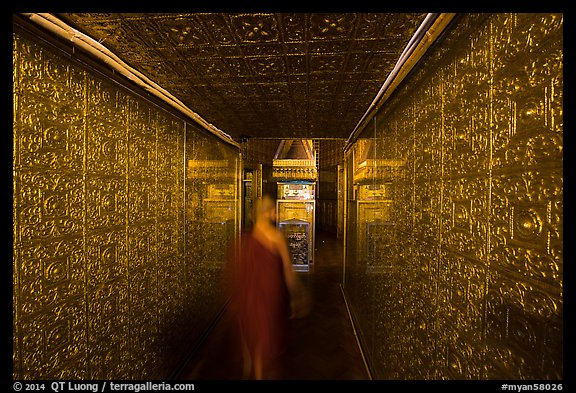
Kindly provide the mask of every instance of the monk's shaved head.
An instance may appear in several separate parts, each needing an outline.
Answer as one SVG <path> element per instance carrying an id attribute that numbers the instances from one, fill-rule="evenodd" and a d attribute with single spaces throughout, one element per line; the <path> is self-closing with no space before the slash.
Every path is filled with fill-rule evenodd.
<path id="1" fill-rule="evenodd" d="M 255 206 L 255 214 L 256 220 L 263 215 L 270 214 L 276 209 L 275 202 L 270 195 L 265 194 L 265 195 L 257 200 Z"/>

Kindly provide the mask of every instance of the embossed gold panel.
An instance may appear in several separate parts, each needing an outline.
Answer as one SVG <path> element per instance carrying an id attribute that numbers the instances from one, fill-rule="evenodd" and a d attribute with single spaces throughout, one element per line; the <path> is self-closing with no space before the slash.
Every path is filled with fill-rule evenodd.
<path id="1" fill-rule="evenodd" d="M 268 138 L 346 138 L 363 115 L 418 27 L 426 17 L 424 13 L 195 13 L 61 13 L 57 17 L 103 44 L 127 63 L 160 85 L 209 122 L 239 140 L 244 136 Z"/>
<path id="2" fill-rule="evenodd" d="M 550 14 L 464 14 L 414 74 L 409 77 L 346 153 L 347 206 L 345 286 L 372 370 L 378 379 L 561 379 L 563 375 L 563 231 L 563 224 L 562 15 Z M 396 159 L 405 161 L 405 166 L 390 184 L 391 226 L 377 233 L 362 227 L 363 217 L 355 208 L 358 186 L 354 179 L 370 149 L 379 160 Z M 378 254 L 387 270 L 365 269 L 361 238 L 376 235 L 386 249 Z M 378 184 L 373 174 L 362 180 L 368 184 Z"/>
<path id="3" fill-rule="evenodd" d="M 218 292 L 225 247 L 238 228 L 238 184 L 239 151 L 202 132 L 199 128 L 145 100 L 72 60 L 59 51 L 18 31 L 13 36 L 14 86 L 14 178 L 13 377 L 17 379 L 163 379 L 169 377 L 223 304 Z M 231 190 L 226 199 L 226 224 L 211 220 L 212 226 L 200 225 L 212 209 L 205 201 L 210 186 Z M 194 174 L 210 172 L 211 168 L 185 166 L 185 159 L 216 156 L 226 164 L 210 181 Z M 198 248 L 198 243 L 208 247 L 210 252 Z"/>

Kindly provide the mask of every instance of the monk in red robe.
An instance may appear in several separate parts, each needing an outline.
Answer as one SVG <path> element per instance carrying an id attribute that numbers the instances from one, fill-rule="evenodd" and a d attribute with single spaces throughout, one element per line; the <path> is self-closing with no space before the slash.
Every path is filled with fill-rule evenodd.
<path id="1" fill-rule="evenodd" d="M 242 235 L 238 244 L 233 249 L 234 256 L 231 261 L 231 299 L 230 310 L 239 327 L 244 363 L 244 377 L 258 379 L 277 379 L 281 377 L 281 356 L 286 348 L 288 323 L 291 317 L 300 317 L 302 313 L 306 312 L 302 306 L 302 288 L 293 269 L 287 243 L 283 233 L 275 227 L 276 214 L 275 201 L 266 195 L 256 203 L 254 211 L 255 219 L 252 230 Z"/>

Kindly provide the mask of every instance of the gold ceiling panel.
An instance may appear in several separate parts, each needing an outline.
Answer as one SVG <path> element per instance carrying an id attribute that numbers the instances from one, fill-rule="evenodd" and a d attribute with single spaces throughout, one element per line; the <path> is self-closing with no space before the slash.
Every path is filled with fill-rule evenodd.
<path id="1" fill-rule="evenodd" d="M 127 63 L 160 85 L 209 122 L 234 137 L 323 138 L 348 137 L 372 101 L 411 37 L 427 14 L 383 13 L 297 14 L 277 13 L 232 14 L 216 13 L 161 14 L 155 13 L 68 13 L 57 15 L 74 27 L 105 45 Z"/>

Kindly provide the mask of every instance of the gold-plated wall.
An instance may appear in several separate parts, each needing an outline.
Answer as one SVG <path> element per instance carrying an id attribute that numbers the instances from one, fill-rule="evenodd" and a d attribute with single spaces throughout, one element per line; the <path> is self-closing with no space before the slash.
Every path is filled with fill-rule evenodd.
<path id="1" fill-rule="evenodd" d="M 563 231 L 563 216 L 562 15 L 538 14 L 461 15 L 456 24 L 364 130 L 360 138 L 346 153 L 346 250 L 345 287 L 370 365 L 376 378 L 397 379 L 560 379 L 563 375 Z M 357 211 L 360 201 L 355 192 L 354 176 L 368 148 L 374 149 L 379 160 L 405 160 L 389 183 L 391 202 L 388 224 L 373 232 Z M 368 269 L 368 263 L 378 264 L 382 269 Z M 378 185 L 380 180 L 374 175 L 372 182 Z M 368 250 L 358 249 L 363 243 Z"/>
<path id="2" fill-rule="evenodd" d="M 13 294 L 13 377 L 19 379 L 164 379 L 171 374 L 223 305 L 218 292 L 224 249 L 239 227 L 238 204 L 239 151 L 202 132 L 192 125 L 78 63 L 59 51 L 21 33 L 13 34 L 14 91 L 13 148 L 14 221 Z M 206 160 L 207 165 L 186 165 L 193 160 Z M 214 194 L 209 185 L 221 187 L 225 192 Z M 212 204 L 203 200 L 217 194 Z M 225 164 L 210 165 L 214 159 Z"/>

